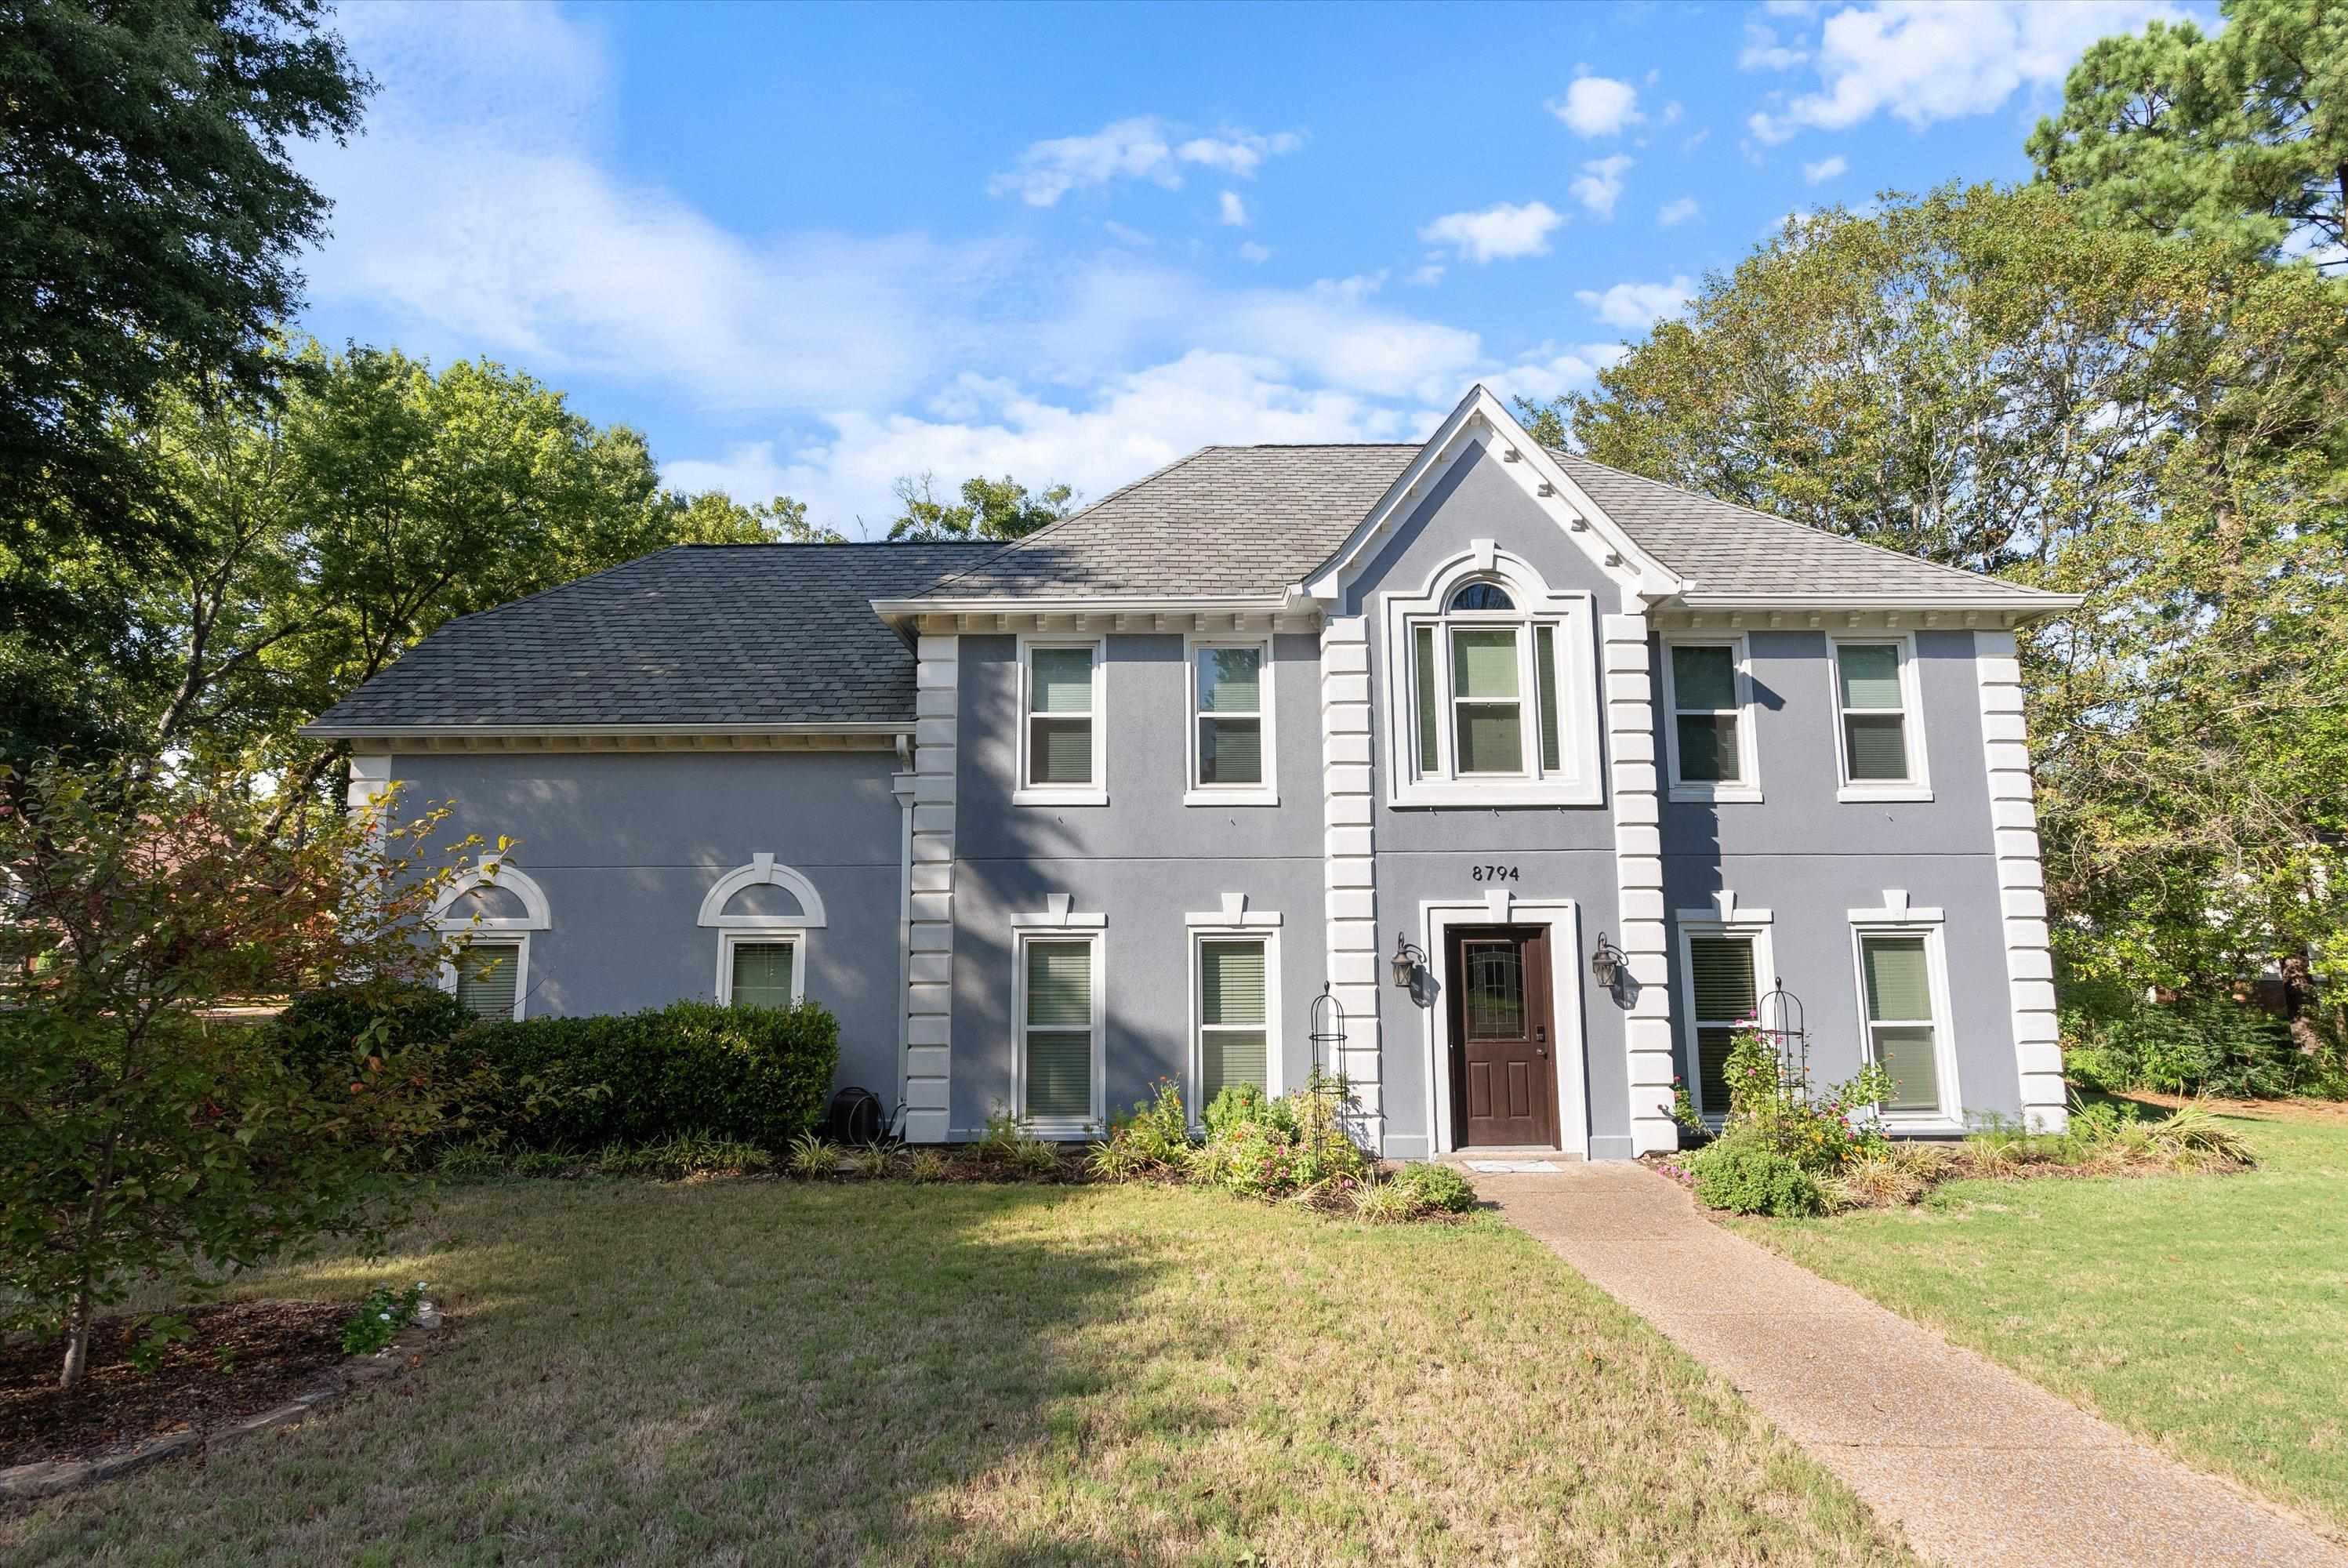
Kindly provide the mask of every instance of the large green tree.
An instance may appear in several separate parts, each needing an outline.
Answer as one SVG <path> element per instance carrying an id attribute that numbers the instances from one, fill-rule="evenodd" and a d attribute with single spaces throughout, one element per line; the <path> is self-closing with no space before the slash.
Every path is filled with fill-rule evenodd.
<path id="1" fill-rule="evenodd" d="M 974 475 L 961 485 L 958 502 L 939 498 L 933 475 L 900 478 L 894 489 L 902 510 L 887 534 L 888 541 L 917 542 L 963 540 L 1017 540 L 1070 514 L 1076 493 L 1066 483 L 1054 483 L 1034 493 L 1007 475 L 998 480 Z"/>
<path id="2" fill-rule="evenodd" d="M 2348 289 L 2309 268 L 2264 265 L 2221 238 L 2170 240 L 2096 226 L 2059 191 L 1952 191 L 1791 225 L 1602 375 L 1597 391 L 1535 410 L 1548 439 L 1570 438 L 1598 459 L 1862 540 L 2089 596 L 2085 610 L 2024 637 L 2054 934 L 2075 972 L 2140 985 L 2211 985 L 2249 974 L 2261 960 L 2311 951 L 2332 976 L 2348 977 Z"/>
<path id="3" fill-rule="evenodd" d="M 2219 239 L 2259 255 L 2309 254 L 2331 269 L 2348 265 L 2348 4 L 2341 0 L 2222 0 L 2223 30 L 2206 35 L 2191 23 L 2150 22 L 2141 35 L 2110 36 L 2090 46 L 2069 75 L 2062 112 L 2041 121 L 2027 148 L 2044 177 L 2079 195 L 2090 222 Z"/>
<path id="4" fill-rule="evenodd" d="M 88 619 L 107 613 L 88 593 L 121 565 L 90 561 L 93 545 L 116 557 L 148 558 L 180 537 L 177 514 L 156 503 L 146 469 L 116 439 L 120 417 L 143 414 L 166 387 L 200 377 L 227 395 L 265 398 L 280 369 L 266 335 L 299 302 L 298 253 L 324 236 L 328 202 L 292 163 L 292 141 L 351 133 L 371 84 L 352 64 L 316 0 L 9 0 L 0 8 L 0 676 L 54 675 L 56 660 L 84 656 Z"/>

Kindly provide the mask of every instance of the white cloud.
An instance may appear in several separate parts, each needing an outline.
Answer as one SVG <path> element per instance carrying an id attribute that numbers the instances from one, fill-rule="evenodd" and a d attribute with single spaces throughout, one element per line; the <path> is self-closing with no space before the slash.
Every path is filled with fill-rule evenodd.
<path id="1" fill-rule="evenodd" d="M 1644 118 L 1636 108 L 1637 90 L 1630 82 L 1601 77 L 1583 76 L 1570 83 L 1563 98 L 1548 105 L 1551 113 L 1576 133 L 1586 138 L 1618 135 L 1628 126 L 1642 123 Z"/>
<path id="2" fill-rule="evenodd" d="M 1618 283 L 1602 291 L 1577 291 L 1576 297 L 1603 322 L 1627 330 L 1644 331 L 1657 321 L 1680 315 L 1694 294 L 1692 282 L 1686 275 L 1679 275 L 1665 283 Z"/>
<path id="3" fill-rule="evenodd" d="M 1698 216 L 1698 204 L 1693 197 L 1682 197 L 1664 205 L 1658 211 L 1657 221 L 1663 227 L 1673 227 Z"/>
<path id="4" fill-rule="evenodd" d="M 1670 100 L 1664 105 L 1660 118 L 1663 124 L 1669 125 L 1677 123 L 1683 116 L 1684 107 L 1677 100 Z"/>
<path id="5" fill-rule="evenodd" d="M 1070 191 L 1100 187 L 1123 180 L 1146 181 L 1169 190 L 1181 187 L 1183 164 L 1210 169 L 1241 179 L 1251 178 L 1267 159 L 1297 151 L 1303 144 L 1303 134 L 1291 131 L 1266 135 L 1237 129 L 1177 140 L 1181 132 L 1157 116 L 1138 116 L 1115 121 L 1090 134 L 1039 140 L 1022 150 L 1012 169 L 991 176 L 986 188 L 990 196 L 1015 195 L 1031 206 L 1054 207 Z"/>
<path id="6" fill-rule="evenodd" d="M 1615 205 L 1622 191 L 1624 176 L 1634 161 L 1630 156 L 1620 154 L 1581 164 L 1581 172 L 1570 185 L 1570 191 L 1589 210 L 1602 219 L 1611 220 Z"/>
<path id="7" fill-rule="evenodd" d="M 1756 19 L 1747 19 L 1744 26 L 1744 43 L 1738 57 L 1739 69 L 1750 71 L 1782 71 L 1801 64 L 1808 58 L 1807 52 L 1781 44 L 1774 29 Z"/>
<path id="8" fill-rule="evenodd" d="M 1237 253 L 1241 259 L 1253 264 L 1259 264 L 1270 259 L 1273 253 L 1271 248 L 1251 239 L 1237 246 Z"/>
<path id="9" fill-rule="evenodd" d="M 2162 0 L 1878 0 L 1834 12 L 1822 24 L 1814 56 L 1821 90 L 1795 96 L 1780 111 L 1758 111 L 1747 120 L 1753 134 L 1766 143 L 1782 142 L 1804 129 L 1847 129 L 1886 109 L 1913 127 L 1996 110 L 2020 88 L 2056 91 L 2085 46 L 2106 35 L 2136 31 L 2151 16 L 2176 18 L 2183 14 Z"/>
<path id="10" fill-rule="evenodd" d="M 1220 221 L 1223 225 L 1245 227 L 1251 220 L 1243 200 L 1236 191 L 1225 190 L 1220 195 Z"/>
<path id="11" fill-rule="evenodd" d="M 1430 261 L 1415 269 L 1405 279 L 1406 284 L 1416 286 L 1432 286 L 1440 283 L 1447 269 L 1442 263 Z"/>
<path id="12" fill-rule="evenodd" d="M 1102 225 L 1103 230 L 1120 243 L 1135 249 L 1150 249 L 1157 243 L 1154 236 L 1114 220 L 1106 220 Z"/>
<path id="13" fill-rule="evenodd" d="M 1542 402 L 1592 385 L 1601 370 L 1619 361 L 1627 350 L 1620 344 L 1581 345 L 1562 352 L 1554 345 L 1545 344 L 1523 356 L 1517 362 L 1483 377 L 1485 385 L 1504 401 L 1519 395 Z"/>
<path id="14" fill-rule="evenodd" d="M 1566 222 L 1566 218 L 1539 201 L 1519 205 L 1503 202 L 1483 211 L 1446 214 L 1420 230 L 1417 237 L 1429 243 L 1450 247 L 1458 259 L 1480 263 L 1548 253 L 1548 236 Z"/>
<path id="15" fill-rule="evenodd" d="M 1816 185 L 1838 177 L 1848 172 L 1849 163 L 1847 158 L 1838 154 L 1816 162 L 1806 162 L 1801 166 L 1806 183 Z"/>

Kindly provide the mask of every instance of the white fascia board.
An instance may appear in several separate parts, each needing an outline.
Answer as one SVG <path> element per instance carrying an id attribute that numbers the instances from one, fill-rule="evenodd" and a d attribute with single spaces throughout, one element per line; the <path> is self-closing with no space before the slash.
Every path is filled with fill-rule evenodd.
<path id="1" fill-rule="evenodd" d="M 1054 614 L 1119 613 L 1123 614 L 1277 613 L 1299 607 L 1293 589 L 1259 594 L 1172 597 L 1161 595 L 1039 595 L 871 600 L 873 611 L 885 618 L 941 614 Z"/>
<path id="2" fill-rule="evenodd" d="M 883 720 L 773 723 L 679 724 L 661 723 L 533 725 L 441 725 L 390 724 L 356 726 L 304 726 L 296 732 L 312 739 L 393 740 L 438 738 L 553 738 L 590 736 L 634 737 L 709 737 L 749 735 L 805 736 L 834 735 L 890 736 L 912 733 L 911 721 Z"/>
<path id="3" fill-rule="evenodd" d="M 1654 605 L 1655 609 L 1713 612 L 1893 611 L 1957 614 L 1972 611 L 2042 616 L 2075 610 L 2085 603 L 2085 595 L 2018 590 L 2010 593 L 1953 595 L 1897 593 L 1751 594 L 1682 593 Z"/>
<path id="4" fill-rule="evenodd" d="M 1513 451 L 1550 493 L 1543 499 L 1573 537 L 1576 519 L 1605 544 L 1605 552 L 1589 551 L 1609 573 L 1628 579 L 1623 586 L 1641 599 L 1652 602 L 1694 590 L 1695 581 L 1676 573 L 1636 543 L 1563 469 L 1497 397 L 1479 383 L 1472 387 L 1363 521 L 1302 588 L 1314 599 L 1334 603 L 1341 597 L 1345 578 L 1406 510 L 1415 503 L 1426 480 L 1451 459 L 1459 443 L 1488 430 L 1498 449 Z M 1608 567 L 1603 553 L 1618 557 L 1618 563 Z"/>

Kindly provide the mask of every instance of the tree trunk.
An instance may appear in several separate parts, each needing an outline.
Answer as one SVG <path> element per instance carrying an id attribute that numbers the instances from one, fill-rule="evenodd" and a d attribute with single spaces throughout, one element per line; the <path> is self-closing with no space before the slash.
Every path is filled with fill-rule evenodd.
<path id="1" fill-rule="evenodd" d="M 71 1392 L 79 1385 L 85 1373 L 92 1323 L 93 1305 L 89 1290 L 86 1286 L 77 1292 L 69 1310 L 65 1356 L 59 1384 L 61 1390 Z"/>

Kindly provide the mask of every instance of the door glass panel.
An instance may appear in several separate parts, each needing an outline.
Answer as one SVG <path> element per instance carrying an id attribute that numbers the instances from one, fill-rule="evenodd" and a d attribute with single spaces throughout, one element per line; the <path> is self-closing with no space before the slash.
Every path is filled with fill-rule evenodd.
<path id="1" fill-rule="evenodd" d="M 1464 1032 L 1468 1040 L 1509 1040 L 1525 1037 L 1525 982 L 1522 952 L 1519 944 L 1506 940 L 1468 941 L 1462 943 Z"/>

